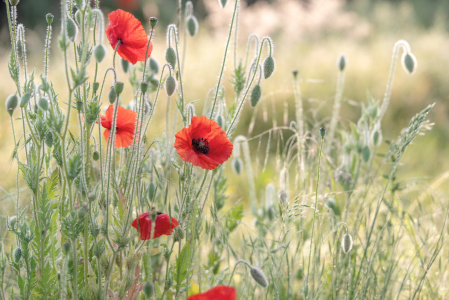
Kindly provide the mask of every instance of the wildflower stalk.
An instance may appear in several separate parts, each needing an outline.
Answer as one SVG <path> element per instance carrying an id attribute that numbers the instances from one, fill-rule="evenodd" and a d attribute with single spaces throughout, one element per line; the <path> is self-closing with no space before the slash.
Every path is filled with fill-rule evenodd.
<path id="1" fill-rule="evenodd" d="M 226 63 L 228 50 L 232 34 L 234 22 L 236 18 L 238 6 L 239 4 L 239 0 L 235 0 L 234 10 L 232 15 L 230 28 L 224 52 L 222 66 L 219 75 L 219 79 L 217 84 L 213 103 L 212 104 L 209 119 L 212 119 L 214 111 L 217 101 L 221 83 Z"/>
<path id="2" fill-rule="evenodd" d="M 316 185 L 315 196 L 315 200 L 312 222 L 312 229 L 310 245 L 309 253 L 308 266 L 308 271 L 306 277 L 306 279 L 304 285 L 304 289 L 307 289 L 308 287 L 310 272 L 311 259 L 312 255 L 312 250 L 314 242 L 315 218 L 316 220 L 318 192 L 321 164 L 321 156 L 323 148 L 324 140 L 324 136 L 322 136 L 318 159 L 318 167 L 317 169 L 318 173 Z M 311 297 L 308 297 L 308 292 L 305 298 L 309 299 Z"/>
<path id="3" fill-rule="evenodd" d="M 325 154 L 329 155 L 331 148 L 334 143 L 334 139 L 339 115 L 342 97 L 343 93 L 345 76 L 345 71 L 344 69 L 339 71 L 337 86 L 331 121 L 329 127 L 329 135 L 328 142 L 326 145 Z"/>
<path id="4" fill-rule="evenodd" d="M 294 79 L 295 102 L 296 108 L 295 112 L 297 129 L 296 127 L 297 141 L 297 151 L 298 169 L 300 173 L 300 186 L 305 188 L 305 156 L 304 135 L 305 137 L 303 110 L 302 100 L 301 93 L 298 80 L 297 79 L 297 73 L 295 70 L 293 74 Z"/>
<path id="5" fill-rule="evenodd" d="M 169 36 L 171 31 L 172 33 L 173 38 L 174 36 L 176 49 L 176 54 L 178 69 L 180 94 L 182 118 L 183 118 L 183 123 L 185 126 L 187 119 L 186 121 L 185 114 L 185 102 L 183 90 L 182 72 L 181 67 L 179 56 L 180 56 L 179 48 L 178 35 L 176 26 L 172 24 L 168 26 Z"/>
<path id="6" fill-rule="evenodd" d="M 12 115 L 10 115 L 10 119 L 13 136 L 14 143 L 16 150 L 15 157 L 17 161 L 17 165 L 16 184 L 16 194 L 17 192 L 16 199 L 16 210 L 17 224 L 20 224 L 20 209 L 19 205 L 20 195 L 19 178 L 20 172 L 20 162 L 18 154 L 18 148 L 15 131 Z M 4 251 L 3 246 L 1 243 L 0 247 L 2 247 L 1 251 Z M 3 285 L 1 286 L 3 290 Z M 3 283 L 3 279 L 2 282 Z"/>

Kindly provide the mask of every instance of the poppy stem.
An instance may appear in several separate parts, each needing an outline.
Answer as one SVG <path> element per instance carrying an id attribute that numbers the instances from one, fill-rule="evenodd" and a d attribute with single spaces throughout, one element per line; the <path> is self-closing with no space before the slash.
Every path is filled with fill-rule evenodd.
<path id="1" fill-rule="evenodd" d="M 114 50 L 113 59 L 113 69 L 116 70 L 115 60 L 118 48 L 121 42 L 122 41 L 118 40 L 116 46 Z M 113 81 L 116 81 L 116 77 L 115 80 Z"/>
<path id="2" fill-rule="evenodd" d="M 235 264 L 229 280 L 228 285 L 229 286 L 231 285 L 232 279 L 234 275 L 236 268 L 240 263 L 244 263 L 245 264 L 251 269 L 252 269 L 252 267 L 249 263 L 244 260 L 240 260 L 235 263 L 237 264 Z"/>

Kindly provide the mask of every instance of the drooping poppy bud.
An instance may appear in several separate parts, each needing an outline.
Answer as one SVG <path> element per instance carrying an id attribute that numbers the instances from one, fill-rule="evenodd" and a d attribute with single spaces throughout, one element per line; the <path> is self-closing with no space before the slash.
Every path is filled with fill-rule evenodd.
<path id="1" fill-rule="evenodd" d="M 49 107 L 48 100 L 45 98 L 40 98 L 38 101 L 38 105 L 43 111 L 47 111 Z"/>
<path id="2" fill-rule="evenodd" d="M 273 57 L 271 56 L 267 56 L 269 57 L 266 57 L 263 64 L 263 68 L 264 78 L 266 79 L 270 77 L 273 73 L 275 69 L 275 61 Z"/>
<path id="3" fill-rule="evenodd" d="M 251 107 L 255 107 L 258 103 L 260 99 L 262 94 L 261 88 L 259 84 L 258 84 L 254 86 L 252 92 L 251 91 L 250 101 Z"/>
<path id="4" fill-rule="evenodd" d="M 407 73 L 411 75 L 412 74 L 415 72 L 417 65 L 417 61 L 414 55 L 410 52 L 404 52 L 403 56 L 402 57 L 402 64 L 404 69 Z"/>
<path id="5" fill-rule="evenodd" d="M 340 71 L 344 71 L 345 67 L 346 67 L 347 61 L 345 54 L 341 53 L 338 58 L 337 61 L 337 66 Z"/>
<path id="6" fill-rule="evenodd" d="M 113 86 L 112 86 L 109 91 L 108 95 L 108 99 L 110 103 L 111 104 L 115 103 L 117 96 L 117 95 Z"/>
<path id="7" fill-rule="evenodd" d="M 20 247 L 18 247 L 14 250 L 13 254 L 14 262 L 17 263 L 19 262 L 22 256 L 22 251 Z"/>
<path id="8" fill-rule="evenodd" d="M 175 91 L 177 86 L 177 82 L 175 78 L 171 75 L 168 75 L 165 81 L 165 88 L 166 92 L 169 97 L 173 95 Z"/>
<path id="9" fill-rule="evenodd" d="M 195 16 L 191 15 L 187 17 L 186 22 L 186 29 L 190 36 L 192 37 L 196 36 L 196 35 L 198 31 L 198 26 L 199 28 L 198 22 Z"/>
<path id="10" fill-rule="evenodd" d="M 71 17 L 67 16 L 66 23 L 66 28 L 67 36 L 71 42 L 74 42 L 76 39 L 78 33 L 78 29 L 76 25 L 74 20 Z"/>
<path id="11" fill-rule="evenodd" d="M 100 44 L 98 44 L 94 49 L 94 56 L 97 63 L 101 63 L 104 59 L 106 55 L 107 50 L 104 45 Z"/>
<path id="12" fill-rule="evenodd" d="M 125 61 L 122 57 L 121 60 L 121 65 L 124 72 L 127 73 L 129 68 L 130 63 L 126 60 Z"/>
<path id="13" fill-rule="evenodd" d="M 353 240 L 351 235 L 347 234 L 345 234 L 342 240 L 342 249 L 345 254 L 348 254 L 351 250 L 353 246 Z"/>
<path id="14" fill-rule="evenodd" d="M 5 106 L 8 113 L 12 116 L 13 113 L 16 108 L 17 108 L 18 104 L 18 99 L 17 95 L 13 94 L 9 96 L 8 96 L 7 100 L 6 98 Z"/>
<path id="15" fill-rule="evenodd" d="M 168 64 L 169 63 L 172 67 L 174 69 L 176 65 L 177 57 L 175 49 L 172 47 L 168 47 L 165 52 L 165 58 Z"/>
<path id="16" fill-rule="evenodd" d="M 253 278 L 258 284 L 264 288 L 268 287 L 269 284 L 267 278 L 262 270 L 257 268 L 252 268 L 250 271 L 251 274 Z"/>
<path id="17" fill-rule="evenodd" d="M 149 67 L 150 65 L 150 69 L 154 74 L 155 72 L 155 74 L 159 72 L 159 63 L 155 58 L 151 57 L 150 56 Z"/>

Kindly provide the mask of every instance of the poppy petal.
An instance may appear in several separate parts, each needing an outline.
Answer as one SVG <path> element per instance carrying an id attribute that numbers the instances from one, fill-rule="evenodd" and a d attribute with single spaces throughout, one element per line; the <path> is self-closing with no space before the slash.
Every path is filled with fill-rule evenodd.
<path id="1" fill-rule="evenodd" d="M 213 288 L 204 293 L 191 296 L 186 300 L 236 300 L 236 291 L 234 287 L 222 286 L 217 286 Z"/>
<path id="2" fill-rule="evenodd" d="M 174 231 L 173 229 L 179 225 L 179 222 L 173 217 L 171 217 L 171 223 L 169 216 L 165 214 L 159 214 L 156 218 L 156 222 L 154 230 L 154 234 L 153 238 L 158 238 L 163 235 L 171 235 Z M 152 222 L 151 218 L 150 213 L 145 213 L 140 215 L 138 219 L 139 221 L 139 227 L 138 231 L 140 232 L 140 240 L 146 240 L 151 239 L 151 228 Z M 137 218 L 130 224 L 137 229 Z"/>

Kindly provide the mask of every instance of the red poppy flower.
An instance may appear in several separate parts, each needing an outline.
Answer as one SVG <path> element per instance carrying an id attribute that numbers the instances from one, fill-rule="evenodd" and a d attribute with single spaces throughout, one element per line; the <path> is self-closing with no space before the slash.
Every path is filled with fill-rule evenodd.
<path id="1" fill-rule="evenodd" d="M 140 21 L 136 19 L 133 15 L 120 9 L 110 13 L 108 16 L 110 22 L 106 29 L 106 34 L 113 49 L 115 49 L 118 41 L 120 41 L 117 51 L 122 58 L 134 64 L 138 61 L 144 61 L 148 42 L 148 37 Z M 147 57 L 150 57 L 152 50 L 152 44 L 150 44 Z"/>
<path id="2" fill-rule="evenodd" d="M 190 126 L 181 130 L 175 135 L 176 139 L 174 145 L 178 153 L 184 161 L 189 162 L 204 169 L 210 170 L 214 169 L 219 165 L 225 162 L 232 155 L 233 146 L 220 126 L 216 122 L 205 117 L 201 116 L 202 117 L 192 117 Z"/>
<path id="3" fill-rule="evenodd" d="M 191 296 L 186 300 L 236 300 L 236 291 L 234 287 L 222 286 L 217 286 L 204 293 Z"/>
<path id="4" fill-rule="evenodd" d="M 137 9 L 138 7 L 138 0 L 116 0 L 117 6 L 124 9 L 133 11 Z"/>
<path id="5" fill-rule="evenodd" d="M 137 113 L 131 110 L 126 109 L 119 105 L 117 110 L 116 131 L 115 143 L 115 147 L 119 148 L 122 147 L 128 147 L 132 145 L 134 137 L 135 132 L 135 128 L 137 120 Z M 106 117 L 101 116 L 101 125 L 105 128 L 104 135 L 105 139 L 108 141 L 113 120 L 114 106 L 110 105 L 106 112 Z"/>
<path id="6" fill-rule="evenodd" d="M 163 235 L 170 235 L 173 233 L 173 229 L 179 225 L 179 223 L 173 216 L 170 223 L 170 217 L 166 214 L 160 213 L 162 212 L 157 212 L 156 222 L 154 230 L 154 234 L 153 238 L 158 238 Z M 140 240 L 147 240 L 151 239 L 151 230 L 152 222 L 151 217 L 149 212 L 140 215 L 138 219 L 139 219 L 139 227 L 138 231 L 140 231 Z M 135 219 L 132 224 L 133 227 L 138 228 L 137 219 Z"/>

